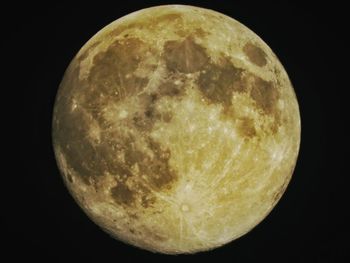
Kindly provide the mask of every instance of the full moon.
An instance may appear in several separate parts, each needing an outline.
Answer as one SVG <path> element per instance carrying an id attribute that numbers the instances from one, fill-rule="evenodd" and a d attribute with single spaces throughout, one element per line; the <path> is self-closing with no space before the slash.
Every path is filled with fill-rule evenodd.
<path id="1" fill-rule="evenodd" d="M 234 19 L 212 10 L 182 5 L 169 5 L 149 8 L 132 13 L 109 24 L 90 39 L 81 49 L 71 62 L 65 73 L 56 97 L 52 125 L 53 145 L 57 162 L 65 184 L 73 197 L 91 220 L 116 239 L 150 251 L 169 254 L 192 253 L 209 250 L 223 245 L 247 233 L 264 219 L 280 199 L 290 180 L 296 163 L 300 141 L 300 117 L 297 99 L 287 73 L 272 50 L 256 34 Z"/>

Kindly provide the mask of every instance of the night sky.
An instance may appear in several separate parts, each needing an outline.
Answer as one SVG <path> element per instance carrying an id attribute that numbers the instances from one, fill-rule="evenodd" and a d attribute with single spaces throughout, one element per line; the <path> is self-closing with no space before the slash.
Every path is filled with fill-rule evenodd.
<path id="1" fill-rule="evenodd" d="M 277 4 L 263 1 L 206 1 L 115 1 L 107 3 L 96 1 L 76 3 L 48 1 L 44 4 L 20 3 L 4 4 L 1 9 L 2 41 L 1 45 L 3 74 L 2 90 L 10 94 L 2 95 L 3 117 L 2 128 L 11 135 L 2 139 L 9 150 L 3 150 L 8 169 L 3 169 L 2 180 L 1 238 L 0 255 L 4 258 L 7 254 L 14 259 L 19 258 L 49 262 L 65 262 L 73 259 L 81 261 L 118 262 L 125 259 L 131 262 L 144 260 L 151 262 L 217 261 L 222 262 L 344 262 L 348 252 L 342 239 L 347 235 L 344 226 L 349 205 L 345 203 L 347 195 L 345 180 L 349 173 L 345 168 L 345 158 L 349 156 L 348 139 L 345 135 L 345 126 L 350 117 L 346 116 L 349 84 L 348 77 L 348 33 L 346 7 L 338 3 L 296 4 L 293 0 Z M 248 234 L 233 242 L 215 250 L 194 255 L 170 256 L 156 254 L 126 245 L 111 238 L 89 219 L 72 199 L 64 185 L 55 162 L 51 140 L 51 119 L 55 95 L 65 70 L 76 53 L 95 33 L 114 20 L 129 13 L 147 7 L 171 3 L 188 4 L 213 9 L 236 19 L 251 29 L 267 43 L 280 59 L 290 77 L 299 102 L 302 123 L 301 146 L 298 160 L 292 180 L 281 200 L 268 217 Z"/>

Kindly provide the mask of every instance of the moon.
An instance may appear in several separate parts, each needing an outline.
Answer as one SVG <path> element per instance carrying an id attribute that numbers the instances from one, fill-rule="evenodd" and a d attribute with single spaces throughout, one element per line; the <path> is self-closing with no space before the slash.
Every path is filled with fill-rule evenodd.
<path id="1" fill-rule="evenodd" d="M 219 247 L 247 233 L 264 219 L 280 199 L 290 180 L 296 163 L 300 141 L 300 117 L 297 99 L 287 73 L 272 50 L 253 32 L 236 20 L 215 11 L 191 6 L 169 5 L 149 8 L 132 13 L 109 24 L 90 39 L 81 49 L 71 62 L 65 73 L 57 94 L 54 108 L 52 134 L 56 160 L 66 186 L 78 204 L 93 221 L 105 231 L 118 240 L 150 251 L 168 254 L 194 253 Z"/>

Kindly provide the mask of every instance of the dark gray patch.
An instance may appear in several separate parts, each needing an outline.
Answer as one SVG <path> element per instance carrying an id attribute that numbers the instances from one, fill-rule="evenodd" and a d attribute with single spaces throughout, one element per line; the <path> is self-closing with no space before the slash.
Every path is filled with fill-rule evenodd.
<path id="1" fill-rule="evenodd" d="M 120 183 L 119 182 L 116 186 L 111 189 L 111 194 L 115 201 L 120 204 L 125 205 L 131 205 L 134 201 L 135 199 L 134 192 L 130 190 L 128 186 L 124 184 Z"/>
<path id="2" fill-rule="evenodd" d="M 156 111 L 154 107 L 154 102 L 158 99 L 158 95 L 156 94 L 147 94 L 145 93 L 138 96 L 139 100 L 139 104 L 140 110 L 134 113 L 134 115 L 132 118 L 133 125 L 139 130 L 142 131 L 147 131 L 147 132 L 151 130 L 156 120 L 159 119 L 159 115 Z"/>
<path id="3" fill-rule="evenodd" d="M 251 62 L 261 67 L 266 65 L 267 64 L 266 55 L 264 51 L 259 47 L 249 42 L 243 48 L 244 53 L 245 53 Z"/>
<path id="4" fill-rule="evenodd" d="M 274 112 L 276 108 L 276 104 L 279 97 L 279 95 L 278 91 L 272 82 L 266 81 L 259 77 L 255 76 L 253 86 L 252 84 L 251 96 L 256 103 L 257 106 L 262 109 L 265 113 L 270 114 Z"/>
<path id="5" fill-rule="evenodd" d="M 231 101 L 233 92 L 240 92 L 244 91 L 246 87 L 241 82 L 241 76 L 242 70 L 238 68 L 234 67 L 232 63 L 226 59 L 223 59 L 222 64 L 218 65 L 210 63 L 205 68 L 204 72 L 201 73 L 198 80 L 198 85 L 200 90 L 202 94 L 209 102 L 214 103 L 222 103 L 226 107 L 231 106 Z"/>
<path id="6" fill-rule="evenodd" d="M 163 55 L 168 69 L 172 72 L 191 73 L 196 72 L 200 70 L 208 63 L 209 59 L 208 55 L 206 53 L 205 48 L 200 45 L 196 43 L 192 37 L 188 37 L 182 41 L 167 41 L 164 46 Z"/>
<path id="7" fill-rule="evenodd" d="M 141 199 L 141 203 L 142 207 L 147 208 L 152 207 L 156 200 L 157 199 L 153 196 L 149 195 L 143 195 Z"/>
<path id="8" fill-rule="evenodd" d="M 181 96 L 184 92 L 183 88 L 179 87 L 174 84 L 170 82 L 162 83 L 156 93 L 147 94 L 147 93 L 140 94 L 138 97 L 139 99 L 139 104 L 140 110 L 137 111 L 132 118 L 133 125 L 139 130 L 143 132 L 147 132 L 152 129 L 156 121 L 160 120 L 166 122 L 170 121 L 171 117 L 169 113 L 163 113 L 158 111 L 155 106 L 157 100 L 164 96 Z"/>
<path id="9" fill-rule="evenodd" d="M 72 176 L 68 171 L 67 174 L 67 178 L 70 183 L 74 182 L 73 181 Z"/>
<path id="10" fill-rule="evenodd" d="M 208 35 L 209 35 L 209 33 L 201 28 L 196 28 L 194 32 L 194 35 L 199 37 L 202 38 Z"/>
<path id="11" fill-rule="evenodd" d="M 129 212 L 128 214 L 130 218 L 135 219 L 133 220 L 138 220 L 139 218 L 139 216 L 135 213 L 131 213 Z"/>
<path id="12" fill-rule="evenodd" d="M 103 176 L 106 171 L 112 174 L 117 174 L 125 176 L 131 176 L 132 174 L 129 169 L 122 164 L 117 162 L 115 158 L 120 151 L 124 142 L 120 143 L 111 140 L 111 134 L 104 132 L 101 133 L 101 141 L 96 145 L 91 143 L 88 134 L 92 117 L 87 113 L 85 109 L 80 106 L 71 112 L 69 103 L 65 108 L 60 108 L 65 105 L 63 103 L 56 106 L 59 108 L 56 117 L 59 121 L 54 125 L 53 132 L 54 144 L 60 146 L 68 164 L 82 180 L 85 184 L 90 184 L 90 178 L 93 177 Z"/>
<path id="13" fill-rule="evenodd" d="M 82 178 L 85 183 L 89 184 L 89 177 L 99 172 L 99 166 L 95 158 L 95 150 L 93 146 L 84 135 L 89 130 L 89 119 L 79 107 L 73 112 L 62 111 L 56 116 L 59 121 L 54 129 L 54 133 L 53 135 L 55 144 L 60 145 L 67 162 L 72 169 Z"/>
<path id="14" fill-rule="evenodd" d="M 112 142 L 108 133 L 102 137 L 102 141 L 96 148 L 96 158 L 99 164 L 99 168 L 102 172 L 107 171 L 111 174 L 118 175 L 123 179 L 134 175 L 127 165 L 123 163 L 118 161 L 116 157 L 124 151 L 124 147 L 125 141 L 120 141 L 117 148 L 115 146 L 115 142 Z M 129 142 L 128 138 L 125 142 Z"/>
<path id="15" fill-rule="evenodd" d="M 86 80 L 79 80 L 79 68 L 77 60 L 67 69 L 56 99 L 53 127 L 53 138 L 55 147 L 60 147 L 69 167 L 87 184 L 98 180 L 98 176 L 102 176 L 108 173 L 115 176 L 117 184 L 112 190 L 111 194 L 115 200 L 121 204 L 131 206 L 138 202 L 144 207 L 151 207 L 155 199 L 148 187 L 157 190 L 168 189 L 177 178 L 176 173 L 171 169 L 169 164 L 170 152 L 151 140 L 147 135 L 155 120 L 172 118 L 170 116 L 165 117 L 153 108 L 155 103 L 159 99 L 160 93 L 148 94 L 140 97 L 141 110 L 135 115 L 135 123 L 129 125 L 134 125 L 144 134 L 150 150 L 154 153 L 153 159 L 147 154 L 141 150 L 136 148 L 134 144 L 135 138 L 120 134 L 108 124 L 101 113 L 104 107 L 110 102 L 116 103 L 127 96 L 131 96 L 141 92 L 147 83 L 148 79 L 139 78 L 133 75 L 147 49 L 139 39 L 128 39 L 117 41 L 104 52 L 96 55 L 90 73 Z M 98 143 L 92 143 L 88 136 L 92 121 L 96 121 L 101 129 L 100 139 Z M 177 91 L 164 89 L 164 96 L 176 95 Z M 72 111 L 72 97 L 77 98 L 78 106 Z M 146 177 L 147 187 L 143 187 L 145 180 L 135 178 L 142 175 Z M 135 173 L 133 167 L 137 163 L 140 173 Z M 133 183 L 132 189 L 126 183 L 130 179 Z M 121 158 L 116 158 L 124 154 L 125 161 Z"/>
<path id="16" fill-rule="evenodd" d="M 174 97 L 180 96 L 184 94 L 184 88 L 181 84 L 181 86 L 174 84 L 174 81 L 167 81 L 160 84 L 159 88 L 159 92 L 161 96 L 165 96 Z"/>
<path id="17" fill-rule="evenodd" d="M 114 161 L 119 169 L 123 169 L 123 174 L 127 170 L 125 178 L 121 176 L 117 177 L 118 184 L 121 187 L 126 184 L 126 181 L 130 176 L 134 178 L 141 175 L 144 179 L 141 180 L 135 179 L 133 189 L 127 188 L 132 192 L 134 192 L 134 197 L 139 196 L 138 202 L 145 208 L 152 206 L 156 199 L 148 189 L 148 187 L 156 191 L 160 191 L 171 186 L 173 182 L 177 179 L 176 173 L 172 170 L 171 170 L 169 165 L 170 151 L 166 149 L 162 149 L 159 144 L 146 136 L 148 143 L 148 149 L 152 152 L 154 157 L 152 158 L 146 153 L 136 148 L 132 142 L 125 141 L 121 149 L 124 153 L 125 162 L 119 161 L 115 159 Z M 134 174 L 132 170 L 134 165 L 138 164 L 139 170 L 139 174 Z M 121 202 L 126 205 L 132 205 L 137 201 L 128 203 Z M 115 194 L 113 198 L 119 198 Z M 125 190 L 126 186 L 119 191 Z M 114 156 L 110 152 L 109 156 Z M 113 163 L 113 160 L 109 161 Z M 119 172 L 118 175 L 122 175 Z"/>
<path id="18" fill-rule="evenodd" d="M 254 120 L 249 118 L 240 118 L 239 121 L 238 130 L 241 136 L 243 136 L 247 138 L 251 138 L 255 136 L 256 136 L 256 132 L 254 122 Z"/>
<path id="19" fill-rule="evenodd" d="M 134 147 L 133 143 L 131 143 L 125 146 L 125 148 L 124 153 L 125 151 L 125 161 L 128 168 L 130 169 L 134 164 L 143 162 L 145 158 L 145 154 Z"/>
<path id="20" fill-rule="evenodd" d="M 168 123 L 172 120 L 173 116 L 172 112 L 163 112 L 161 116 L 162 120 L 163 121 L 167 123 Z"/>
<path id="21" fill-rule="evenodd" d="M 152 128 L 155 122 L 155 119 L 153 115 L 153 110 L 150 108 L 143 112 L 138 112 L 134 115 L 133 119 L 133 123 L 135 127 L 141 131 L 150 131 Z"/>
<path id="22" fill-rule="evenodd" d="M 98 113 L 100 108 L 110 100 L 116 102 L 140 92 L 147 84 L 149 80 L 146 78 L 141 78 L 134 75 L 134 73 L 142 59 L 146 51 L 150 49 L 140 40 L 136 38 L 129 38 L 127 39 L 115 41 L 105 52 L 98 53 L 94 58 L 92 67 L 86 83 L 81 91 L 83 95 L 81 102 L 86 109 L 90 110 L 93 116 L 98 119 L 100 117 Z"/>
<path id="23" fill-rule="evenodd" d="M 255 102 L 258 108 L 259 108 L 266 114 L 272 115 L 274 118 L 274 120 L 270 126 L 271 133 L 277 133 L 281 123 L 281 111 L 277 108 L 277 104 L 280 94 L 276 86 L 272 82 L 266 81 L 260 78 L 255 76 L 251 91 L 251 96 Z"/>
<path id="24" fill-rule="evenodd" d="M 142 168 L 147 172 L 149 180 L 154 187 L 159 190 L 163 188 L 163 187 L 167 187 L 170 183 L 177 179 L 177 174 L 170 168 L 169 161 L 171 154 L 168 149 L 161 149 L 160 144 L 149 138 L 149 147 L 154 153 L 156 157 L 152 162 L 152 165 L 148 165 Z"/>
<path id="25" fill-rule="evenodd" d="M 158 95 L 159 94 L 153 93 L 150 95 L 151 103 L 153 103 L 159 98 Z"/>

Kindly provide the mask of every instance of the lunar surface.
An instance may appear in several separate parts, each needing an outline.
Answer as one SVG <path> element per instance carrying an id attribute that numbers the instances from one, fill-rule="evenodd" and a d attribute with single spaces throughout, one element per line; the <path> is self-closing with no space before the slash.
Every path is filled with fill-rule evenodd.
<path id="1" fill-rule="evenodd" d="M 300 139 L 300 119 L 297 99 L 287 74 L 275 54 L 257 35 L 236 20 L 214 11 L 190 6 L 171 5 L 150 8 L 135 12 L 119 19 L 102 29 L 86 43 L 74 58 L 66 71 L 57 94 L 53 118 L 53 144 L 58 165 L 67 188 L 80 206 L 93 221 L 116 239 L 147 250 L 170 254 L 193 253 L 221 246 L 245 234 L 265 218 L 281 197 L 291 178 L 298 154 Z"/>

